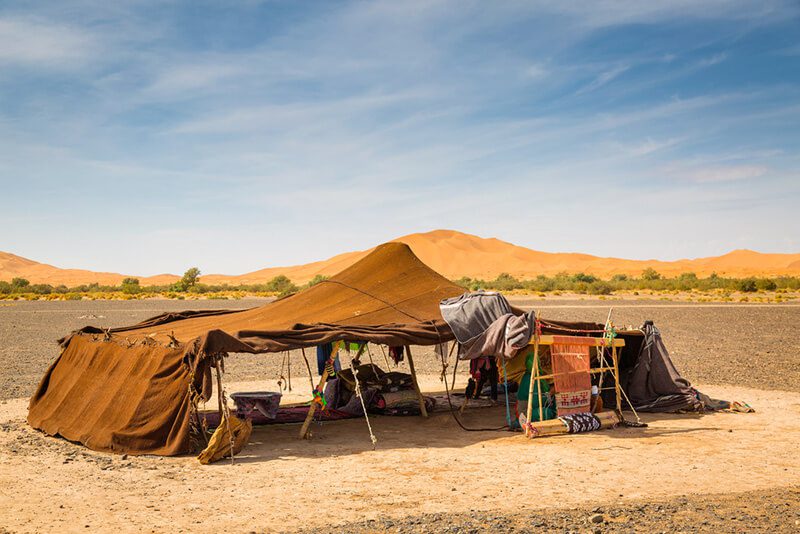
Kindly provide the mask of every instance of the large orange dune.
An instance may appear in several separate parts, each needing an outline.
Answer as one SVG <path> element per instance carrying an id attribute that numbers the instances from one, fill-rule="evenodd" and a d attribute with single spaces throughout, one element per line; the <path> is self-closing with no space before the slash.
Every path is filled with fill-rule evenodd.
<path id="1" fill-rule="evenodd" d="M 746 250 L 736 250 L 721 256 L 671 261 L 608 258 L 576 253 L 553 253 L 536 251 L 493 238 L 484 238 L 451 230 L 436 230 L 431 232 L 411 234 L 394 240 L 408 244 L 421 260 L 440 273 L 452 279 L 463 277 L 492 279 L 502 272 L 522 279 L 565 272 L 571 273 L 582 272 L 606 278 L 616 274 L 638 276 L 645 268 L 652 268 L 669 278 L 689 271 L 703 277 L 715 273 L 721 276 L 741 277 L 756 276 L 800 275 L 800 254 L 769 254 Z M 8 281 L 15 277 L 27 278 L 31 283 L 42 283 L 71 286 L 96 282 L 107 285 L 116 285 L 129 275 L 73 269 L 64 269 L 40 263 L 8 253 L 0 252 L 0 280 Z M 317 275 L 330 276 L 351 265 L 369 253 L 370 249 L 341 254 L 325 260 L 302 265 L 283 267 L 272 267 L 240 275 L 209 274 L 200 277 L 205 284 L 240 284 L 263 283 L 282 273 L 297 283 L 305 283 Z M 164 274 L 150 277 L 139 277 L 141 285 L 160 285 L 172 283 L 180 278 L 176 275 Z"/>

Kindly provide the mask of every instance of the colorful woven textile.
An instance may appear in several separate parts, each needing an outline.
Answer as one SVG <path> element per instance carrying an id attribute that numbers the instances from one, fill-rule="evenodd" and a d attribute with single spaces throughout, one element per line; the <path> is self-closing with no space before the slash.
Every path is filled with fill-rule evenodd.
<path id="1" fill-rule="evenodd" d="M 596 416 L 590 413 L 577 413 L 560 417 L 559 418 L 567 427 L 569 434 L 576 433 L 588 432 L 600 429 L 601 427 L 601 422 Z"/>
<path id="2" fill-rule="evenodd" d="M 591 338 L 567 336 L 555 336 L 554 343 L 551 348 L 552 368 L 554 376 L 554 386 L 557 412 L 559 416 L 578 413 L 589 412 L 591 395 L 590 359 L 589 346 L 595 342 Z"/>

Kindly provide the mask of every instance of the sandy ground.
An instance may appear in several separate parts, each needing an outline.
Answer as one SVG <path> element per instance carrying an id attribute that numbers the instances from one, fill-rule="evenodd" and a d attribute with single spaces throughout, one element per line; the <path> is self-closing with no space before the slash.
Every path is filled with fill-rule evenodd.
<path id="1" fill-rule="evenodd" d="M 297 439 L 298 425 L 259 427 L 234 465 L 224 462 L 202 468 L 194 458 L 124 457 L 93 452 L 67 442 L 41 435 L 24 424 L 25 400 L 5 401 L 0 408 L 0 508 L 5 528 L 13 532 L 83 531 L 162 532 L 216 531 L 241 532 L 321 527 L 391 520 L 378 531 L 411 516 L 473 512 L 514 516 L 558 507 L 616 506 L 688 495 L 764 491 L 800 486 L 800 459 L 795 450 L 800 437 L 800 394 L 708 385 L 704 389 L 713 396 L 746 400 L 758 410 L 756 414 L 647 415 L 648 429 L 628 428 L 531 440 L 508 432 L 465 432 L 458 429 L 448 413 L 436 413 L 429 418 L 371 417 L 379 445 L 372 450 L 364 420 L 335 421 L 316 426 L 311 442 Z M 472 426 L 502 424 L 503 407 L 468 409 L 465 422 Z M 799 518 L 796 498 L 781 517 L 769 517 L 790 529 Z M 239 383 L 226 386 L 230 391 L 261 389 L 265 383 Z M 422 387 L 429 391 L 442 389 L 437 377 L 425 376 Z M 299 392 L 285 400 L 305 398 Z"/>
<path id="2" fill-rule="evenodd" d="M 757 409 L 756 414 L 646 415 L 647 429 L 622 428 L 575 436 L 560 436 L 530 441 L 509 432 L 463 432 L 446 412 L 428 418 L 371 417 L 379 444 L 372 450 L 364 420 L 338 421 L 314 427 L 314 440 L 298 441 L 298 425 L 256 428 L 251 442 L 236 463 L 201 467 L 194 458 L 124 457 L 97 453 L 65 441 L 45 436 L 25 425 L 26 398 L 58 350 L 53 339 L 86 324 L 109 326 L 133 323 L 166 310 L 253 306 L 264 302 L 250 299 L 241 301 L 30 302 L 0 307 L 0 442 L 0 532 L 170 532 L 221 529 L 227 532 L 295 531 L 302 528 L 342 532 L 613 531 L 800 532 L 800 458 L 795 450 L 800 434 L 800 376 L 798 372 L 800 305 L 677 304 L 658 302 L 613 302 L 616 324 L 638 324 L 648 318 L 656 321 L 681 372 L 713 397 L 747 401 Z M 227 391 L 274 389 L 283 358 L 235 355 L 228 359 Z M 610 303 L 599 301 L 517 301 L 517 305 L 534 305 L 550 318 L 604 321 Z M 426 391 L 440 391 L 438 361 L 422 348 L 414 354 Z M 504 420 L 503 406 L 468 410 L 464 421 L 471 426 L 500 426 Z M 294 392 L 284 402 L 307 401 L 308 381 L 301 355 L 292 354 Z M 590 523 L 592 515 L 601 515 L 601 523 Z"/>

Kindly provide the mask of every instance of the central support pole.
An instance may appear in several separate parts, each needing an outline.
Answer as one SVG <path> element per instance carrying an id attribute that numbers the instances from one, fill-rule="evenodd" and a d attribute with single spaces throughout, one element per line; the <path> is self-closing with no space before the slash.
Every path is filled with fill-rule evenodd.
<path id="1" fill-rule="evenodd" d="M 317 408 L 317 403 L 313 401 L 309 408 L 307 416 L 300 430 L 300 438 L 304 439 L 308 438 L 308 430 Z M 323 389 L 328 377 L 328 365 L 326 364 L 319 382 L 317 388 L 323 395 Z M 341 342 L 336 342 L 333 347 L 331 355 L 329 359 L 332 368 L 337 357 Z"/>
<path id="2" fill-rule="evenodd" d="M 425 405 L 425 401 L 424 397 L 421 392 L 418 382 L 413 360 L 412 354 L 409 346 L 408 345 L 405 347 L 408 357 L 408 361 L 413 384 L 419 399 L 420 410 L 423 417 L 428 417 L 428 413 Z"/>
<path id="3" fill-rule="evenodd" d="M 528 425 L 532 423 L 532 406 L 534 382 L 536 385 L 538 394 L 539 408 L 539 422 L 543 417 L 541 389 L 539 374 L 539 335 L 537 326 L 539 314 L 537 310 L 534 314 L 534 340 L 533 349 L 534 353 L 531 372 L 531 376 L 529 382 L 529 390 L 526 416 Z M 529 430 L 525 429 L 526 436 Z"/>

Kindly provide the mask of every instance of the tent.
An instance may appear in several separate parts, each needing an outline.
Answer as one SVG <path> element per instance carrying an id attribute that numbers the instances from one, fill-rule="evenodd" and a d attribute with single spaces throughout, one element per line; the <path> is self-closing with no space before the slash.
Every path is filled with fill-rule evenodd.
<path id="1" fill-rule="evenodd" d="M 46 372 L 30 402 L 28 421 L 34 428 L 81 443 L 94 450 L 136 454 L 177 455 L 195 450 L 201 445 L 197 405 L 210 398 L 212 393 L 212 369 L 222 367 L 225 356 L 231 353 L 268 353 L 318 345 L 332 341 L 367 342 L 393 346 L 434 345 L 454 340 L 453 332 L 440 316 L 439 301 L 462 294 L 464 290 L 423 264 L 404 243 L 389 243 L 380 246 L 363 259 L 330 279 L 290 296 L 256 308 L 242 311 L 194 311 L 162 314 L 135 325 L 107 330 L 86 326 L 61 340 L 62 352 Z M 638 387 L 650 380 L 649 371 L 662 353 L 650 350 L 646 367 L 635 373 L 639 352 L 650 345 L 640 342 L 627 344 L 637 351 L 621 354 L 621 372 L 637 381 L 626 384 L 643 395 L 668 393 L 661 384 L 654 388 Z M 550 333 L 569 332 L 570 328 L 603 328 L 596 324 L 551 322 L 545 326 Z M 643 333 L 628 334 L 643 339 Z"/>
<path id="2" fill-rule="evenodd" d="M 463 289 L 424 265 L 404 243 L 389 243 L 378 247 L 362 260 L 324 282 L 267 305 L 243 311 L 222 310 L 163 314 L 132 326 L 108 330 L 86 327 L 61 340 L 63 351 L 46 372 L 29 405 L 28 423 L 39 430 L 82 443 L 93 450 L 168 455 L 186 453 L 196 447 L 192 440 L 196 403 L 211 398 L 213 368 L 222 364 L 222 357 L 230 353 L 265 353 L 312 346 L 336 340 L 363 341 L 388 345 L 432 345 L 453 340 L 452 332 L 443 321 L 438 307 L 440 300 L 463 293 Z"/>

